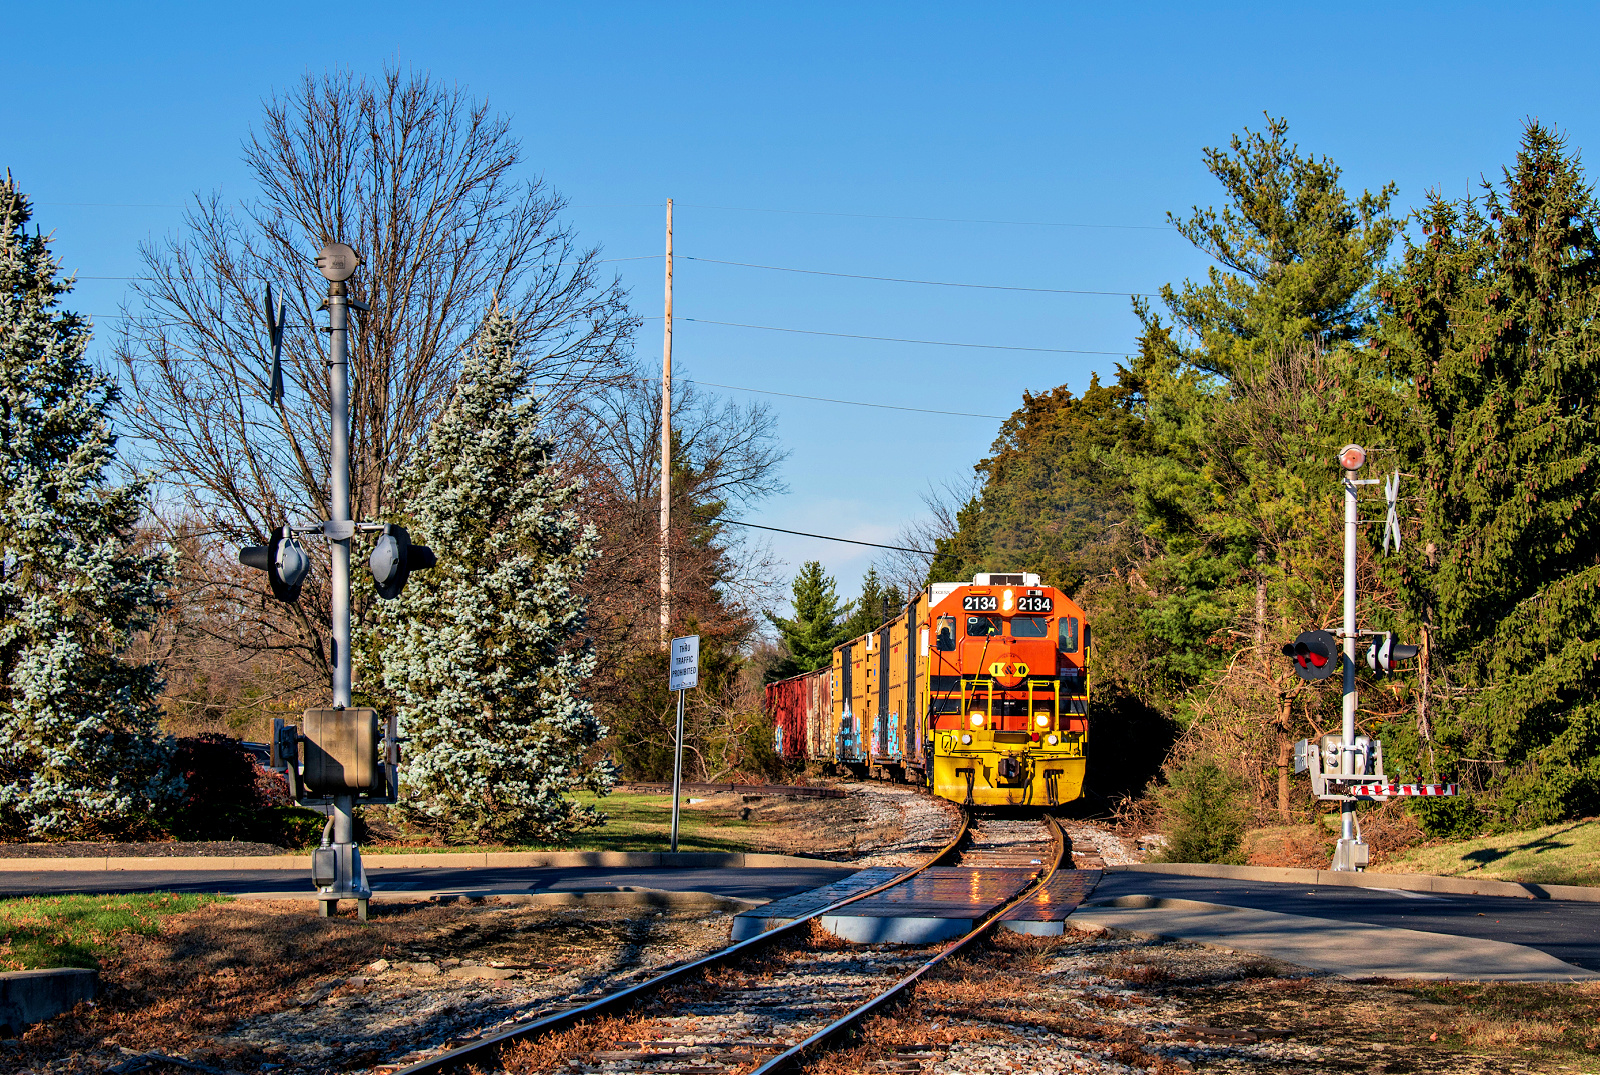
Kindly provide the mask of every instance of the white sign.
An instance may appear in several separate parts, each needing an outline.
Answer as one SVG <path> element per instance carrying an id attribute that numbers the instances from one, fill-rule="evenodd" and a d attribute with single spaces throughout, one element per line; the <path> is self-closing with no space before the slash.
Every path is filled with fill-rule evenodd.
<path id="1" fill-rule="evenodd" d="M 669 653 L 669 691 L 676 691 L 697 688 L 699 668 L 699 635 L 672 639 Z"/>

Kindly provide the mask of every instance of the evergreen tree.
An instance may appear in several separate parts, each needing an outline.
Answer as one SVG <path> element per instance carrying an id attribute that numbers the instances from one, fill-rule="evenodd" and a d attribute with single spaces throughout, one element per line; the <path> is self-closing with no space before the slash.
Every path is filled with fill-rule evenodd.
<path id="1" fill-rule="evenodd" d="M 984 483 L 979 497 L 957 513 L 958 533 L 938 541 L 928 579 L 941 582 L 966 581 L 981 571 L 1032 571 L 1069 593 L 1076 593 L 1087 578 L 1108 572 L 1113 532 L 1131 515 L 1130 491 L 1112 456 L 1138 439 L 1138 423 L 1133 415 L 1134 393 L 1123 384 L 1105 386 L 1096 374 L 1081 399 L 1063 386 L 1044 394 L 1024 393 L 1023 404 L 1001 427 L 988 456 L 975 466 Z"/>
<path id="2" fill-rule="evenodd" d="M 149 830 L 151 818 L 174 802 L 182 783 L 171 772 L 172 741 L 160 732 L 156 698 L 162 686 L 155 665 L 127 663 L 122 656 L 134 633 L 152 626 L 174 568 L 169 554 L 130 549 L 148 489 L 143 480 L 116 487 L 106 479 L 117 445 L 108 418 L 119 397 L 112 381 L 93 370 L 85 357 L 91 329 L 78 315 L 59 309 L 59 299 L 70 291 L 42 235 L 25 233 L 31 210 L 8 173 L 0 184 L 0 419 L 5 425 L 0 447 L 0 793 L 0 833 L 39 836 L 131 834 Z"/>
<path id="3" fill-rule="evenodd" d="M 789 655 L 773 669 L 772 678 L 779 679 L 824 667 L 831 664 L 833 648 L 850 637 L 846 620 L 850 611 L 850 604 L 841 605 L 837 597 L 835 581 L 824 572 L 819 561 L 805 563 L 792 584 L 794 619 L 785 619 L 766 613 L 768 619 L 778 629 Z"/>
<path id="4" fill-rule="evenodd" d="M 579 788 L 604 794 L 612 783 L 611 765 L 592 756 L 604 730 L 580 690 L 596 661 L 588 644 L 579 640 L 586 614 L 574 591 L 598 538 L 571 510 L 577 486 L 563 483 L 550 468 L 551 445 L 539 432 L 532 363 L 519 352 L 514 321 L 495 310 L 484 324 L 452 395 L 401 482 L 414 539 L 433 548 L 439 566 L 413 576 L 399 599 L 378 606 L 370 647 L 410 743 L 401 779 L 409 815 L 457 839 L 517 842 L 557 838 L 602 819 L 596 810 L 566 797 Z"/>
<path id="5" fill-rule="evenodd" d="M 870 565 L 863 579 L 860 597 L 853 603 L 854 611 L 844 623 L 843 628 L 845 638 L 857 637 L 880 626 L 889 619 L 899 614 L 905 604 L 905 598 L 897 584 L 884 585 L 874 566 Z"/>
<path id="6" fill-rule="evenodd" d="M 1534 123 L 1527 128 L 1515 164 L 1481 202 L 1433 198 L 1419 216 L 1425 238 L 1407 248 L 1402 266 L 1388 283 L 1390 310 L 1381 342 L 1399 386 L 1387 423 L 1421 489 L 1420 532 L 1407 546 L 1394 577 L 1424 646 L 1423 703 L 1415 728 L 1396 726 L 1390 741 L 1417 776 L 1462 757 L 1499 761 L 1485 797 L 1420 807 L 1435 828 L 1476 829 L 1487 811 L 1501 827 L 1527 827 L 1600 812 L 1600 530 L 1600 273 L 1600 204 L 1559 134 Z M 1445 756 L 1431 759 L 1419 739 L 1431 726 Z"/>
<path id="7" fill-rule="evenodd" d="M 1287 138 L 1287 124 L 1269 117 L 1267 130 L 1234 137 L 1229 150 L 1207 149 L 1205 161 L 1229 199 L 1223 211 L 1197 209 L 1189 221 L 1172 220 L 1185 236 L 1231 271 L 1212 268 L 1206 282 L 1161 289 L 1178 333 L 1140 303 L 1135 307 L 1145 326 L 1140 353 L 1119 380 L 1134 395 L 1138 442 L 1130 445 L 1122 465 L 1150 557 L 1140 571 L 1151 592 L 1139 619 L 1155 645 L 1162 692 L 1181 709 L 1189 707 L 1188 689 L 1232 666 L 1245 638 L 1255 650 L 1252 673 L 1264 680 L 1277 634 L 1318 620 L 1337 580 L 1336 546 L 1324 538 L 1337 526 L 1339 495 L 1334 458 L 1340 445 L 1369 434 L 1356 349 L 1374 330 L 1375 280 L 1399 224 L 1387 214 L 1394 187 L 1349 198 L 1333 162 L 1303 155 Z"/>
<path id="8" fill-rule="evenodd" d="M 1177 863 L 1243 863 L 1241 845 L 1249 820 L 1243 788 L 1237 779 L 1210 759 L 1192 758 L 1168 769 L 1166 786 L 1157 791 L 1156 802 L 1162 828 L 1168 842 L 1159 860 Z"/>

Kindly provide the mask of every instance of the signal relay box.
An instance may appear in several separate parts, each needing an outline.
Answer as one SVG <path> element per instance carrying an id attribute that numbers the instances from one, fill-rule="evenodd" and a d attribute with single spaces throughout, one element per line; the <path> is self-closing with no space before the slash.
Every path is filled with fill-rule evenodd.
<path id="1" fill-rule="evenodd" d="M 329 805 L 334 795 L 354 795 L 360 803 L 379 804 L 396 802 L 400 743 L 397 718 L 366 707 L 349 707 L 342 709 L 311 709 L 304 712 L 301 726 L 274 721 L 271 765 L 288 777 L 295 800 L 306 806 Z"/>

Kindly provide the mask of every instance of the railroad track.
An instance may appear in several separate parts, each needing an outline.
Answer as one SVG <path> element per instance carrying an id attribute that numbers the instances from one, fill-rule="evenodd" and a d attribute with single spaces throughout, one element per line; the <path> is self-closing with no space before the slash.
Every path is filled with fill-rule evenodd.
<path id="1" fill-rule="evenodd" d="M 871 1015 L 903 999 L 919 979 L 975 942 L 1010 912 L 1037 894 L 1068 861 L 1068 842 L 1057 821 L 1047 816 L 1037 820 L 975 819 L 965 814 L 955 838 L 919 865 L 878 886 L 856 893 L 759 935 L 586 1004 L 524 1024 L 395 1071 L 392 1075 L 432 1075 L 465 1070 L 499 1072 L 532 1042 L 551 1046 L 539 1054 L 539 1070 L 654 1075 L 765 1075 L 800 1070 L 811 1057 L 840 1042 Z M 936 866 L 1030 868 L 1034 879 L 955 941 L 925 947 L 867 948 L 831 939 L 812 924 L 912 880 Z M 896 1059 L 879 1066 L 883 1071 L 914 1071 L 944 1048 L 902 1046 Z M 593 1040 L 610 1036 L 602 1048 Z"/>

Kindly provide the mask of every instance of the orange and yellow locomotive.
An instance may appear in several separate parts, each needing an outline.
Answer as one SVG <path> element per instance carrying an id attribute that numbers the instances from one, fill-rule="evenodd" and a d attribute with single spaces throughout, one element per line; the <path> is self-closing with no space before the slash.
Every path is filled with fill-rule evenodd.
<path id="1" fill-rule="evenodd" d="M 811 759 L 848 767 L 863 775 L 928 784 L 936 794 L 958 803 L 983 806 L 1049 806 L 1069 802 L 1081 796 L 1086 762 L 1089 685 L 1086 657 L 1091 635 L 1081 607 L 1031 574 L 993 573 L 976 575 L 971 584 L 932 583 L 887 624 L 835 648 L 832 666 L 769 685 L 766 693 L 780 752 L 791 759 Z"/>

